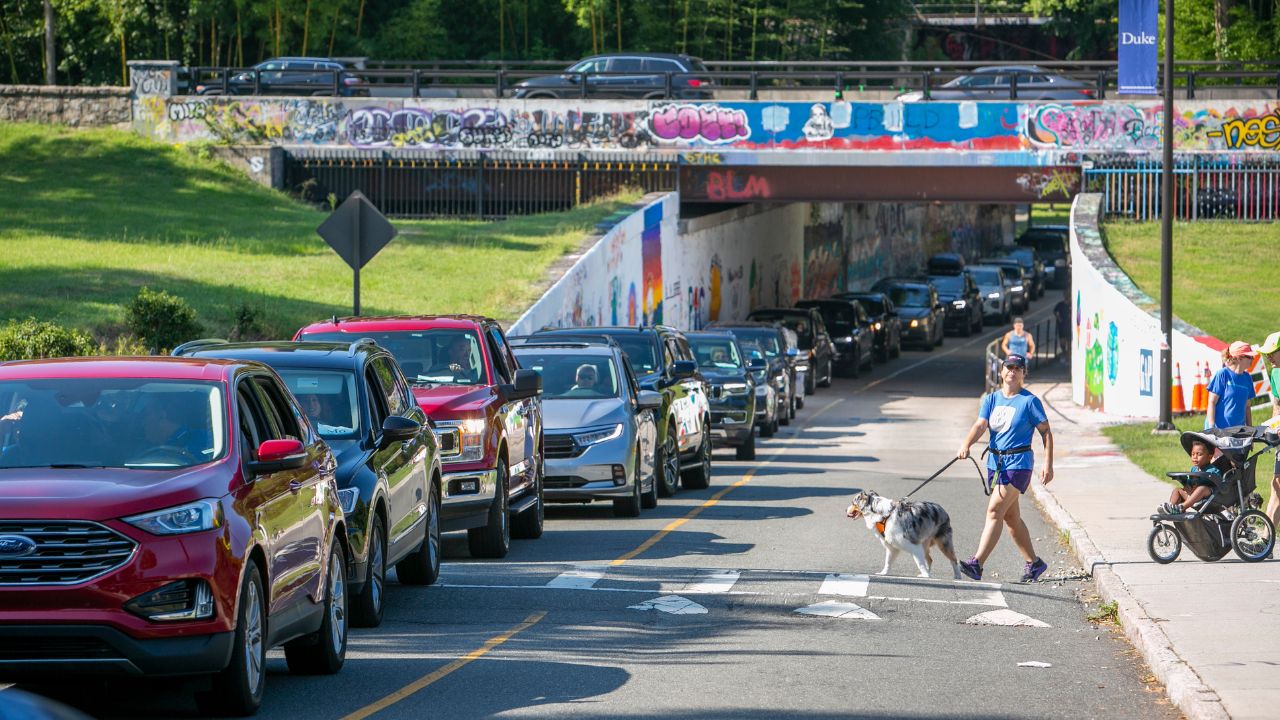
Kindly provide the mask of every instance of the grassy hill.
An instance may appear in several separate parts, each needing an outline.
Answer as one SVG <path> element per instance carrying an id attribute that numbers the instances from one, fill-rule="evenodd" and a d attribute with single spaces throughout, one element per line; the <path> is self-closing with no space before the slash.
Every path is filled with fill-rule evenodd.
<path id="1" fill-rule="evenodd" d="M 287 336 L 308 320 L 351 312 L 351 271 L 314 232 L 327 215 L 257 185 L 227 166 L 198 158 L 186 149 L 157 144 L 124 132 L 0 123 L 0 320 L 33 316 L 112 337 L 123 329 L 124 306 L 143 284 L 179 295 L 192 305 L 209 334 L 225 335 L 242 305 L 258 309 L 268 336 Z M 397 221 L 401 234 L 362 270 L 362 309 L 366 314 L 475 312 L 512 319 L 537 297 L 536 284 L 554 260 L 575 247 L 594 225 L 636 198 L 632 195 L 566 212 L 494 222 L 454 221 Z"/>

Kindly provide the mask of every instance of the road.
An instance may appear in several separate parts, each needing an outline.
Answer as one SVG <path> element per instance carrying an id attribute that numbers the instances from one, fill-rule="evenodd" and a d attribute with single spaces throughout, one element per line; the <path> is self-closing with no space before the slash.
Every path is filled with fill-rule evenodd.
<path id="1" fill-rule="evenodd" d="M 1088 621 L 1090 585 L 1028 498 L 1023 515 L 1050 570 L 1038 584 L 1019 584 L 1022 563 L 1006 536 L 987 566 L 989 583 L 953 582 L 946 562 L 935 558 L 934 579 L 917 580 L 911 560 L 901 555 L 891 577 L 876 577 L 884 552 L 863 523 L 843 517 L 854 488 L 870 488 L 893 498 L 904 494 L 951 457 L 977 411 L 982 350 L 996 328 L 978 338 L 952 338 L 932 353 L 912 352 L 857 379 L 841 379 L 811 398 L 793 425 L 761 443 L 756 463 L 734 462 L 732 452 L 717 452 L 711 489 L 680 493 L 637 519 L 615 519 L 608 504 L 552 506 L 543 539 L 517 542 L 504 562 L 472 561 L 461 538 L 449 538 L 441 583 L 428 589 L 389 586 L 386 620 L 379 629 L 354 631 L 345 669 L 335 677 L 289 676 L 279 651 L 272 655 L 262 718 L 684 717 L 689 718 L 1177 718 L 1128 645 L 1111 627 Z M 63 694 L 97 717 L 190 717 L 196 710 L 179 683 L 84 685 Z M 957 465 L 916 496 L 943 504 L 951 515 L 962 560 L 975 549 L 986 503 L 972 465 Z M 1049 626 L 1013 627 L 967 624 L 974 616 L 1003 609 Z M 1044 316 L 1052 301 L 1043 299 L 1030 315 Z M 1050 667 L 1019 667 L 1022 662 L 1048 663 Z"/>

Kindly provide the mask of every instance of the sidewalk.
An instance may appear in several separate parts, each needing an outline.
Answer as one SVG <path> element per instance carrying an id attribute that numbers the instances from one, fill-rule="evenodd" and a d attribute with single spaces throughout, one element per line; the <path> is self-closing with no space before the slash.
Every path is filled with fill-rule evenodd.
<path id="1" fill-rule="evenodd" d="M 1146 538 L 1152 527 L 1149 517 L 1169 496 L 1170 486 L 1152 477 L 1130 462 L 1101 432 L 1101 427 L 1120 420 L 1080 408 L 1071 401 L 1070 381 L 1033 383 L 1028 388 L 1044 400 L 1055 437 L 1055 480 L 1047 487 L 1033 482 L 1036 499 L 1059 527 L 1070 531 L 1073 548 L 1086 569 L 1091 569 L 1103 600 L 1117 602 L 1122 626 L 1176 704 L 1190 718 L 1274 718 L 1280 715 L 1280 560 L 1246 565 L 1232 553 L 1214 564 L 1200 561 L 1184 547 L 1181 557 L 1171 565 L 1159 566 L 1146 553 Z M 1269 480 L 1269 474 L 1259 469 L 1258 482 Z"/>

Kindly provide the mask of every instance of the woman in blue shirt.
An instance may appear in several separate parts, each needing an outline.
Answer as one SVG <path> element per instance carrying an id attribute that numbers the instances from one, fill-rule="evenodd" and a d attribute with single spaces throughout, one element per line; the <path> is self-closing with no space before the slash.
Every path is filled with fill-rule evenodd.
<path id="1" fill-rule="evenodd" d="M 1252 421 L 1249 402 L 1255 397 L 1254 385 L 1249 370 L 1254 358 L 1254 351 L 1250 345 L 1242 341 L 1234 341 L 1222 354 L 1223 367 L 1212 377 L 1207 389 L 1208 395 L 1205 423 L 1205 429 L 1230 427 L 1240 425 L 1251 425 Z"/>
<path id="2" fill-rule="evenodd" d="M 1019 498 L 1030 486 L 1034 463 L 1031 445 L 1035 431 L 1041 434 L 1045 450 L 1045 462 L 1041 480 L 1047 485 L 1053 478 L 1053 438 L 1042 401 L 1023 387 L 1026 370 L 1026 358 L 1015 353 L 1004 360 L 1001 373 L 1003 386 L 983 398 L 980 414 L 957 452 L 957 458 L 968 457 L 970 447 L 982 433 L 989 430 L 988 473 L 993 488 L 988 505 L 985 525 L 976 554 L 958 565 L 962 573 L 974 580 L 981 580 L 982 566 L 997 545 L 1002 527 L 1007 526 L 1011 538 L 1026 561 L 1022 582 L 1033 582 L 1047 569 L 1047 565 L 1035 552 L 1028 529 L 1020 515 Z"/>

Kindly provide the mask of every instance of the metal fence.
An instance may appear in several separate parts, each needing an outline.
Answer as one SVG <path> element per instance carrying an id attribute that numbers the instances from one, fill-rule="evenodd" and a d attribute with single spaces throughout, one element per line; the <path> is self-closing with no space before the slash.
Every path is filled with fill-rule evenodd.
<path id="1" fill-rule="evenodd" d="M 1180 221 L 1219 218 L 1246 221 L 1272 221 L 1280 219 L 1280 157 L 1240 155 L 1229 157 L 1196 154 L 1176 156 L 1174 171 L 1175 217 Z M 1083 173 L 1083 185 L 1086 191 L 1102 193 L 1103 197 L 1104 214 L 1142 221 L 1160 219 L 1162 197 L 1161 160 L 1138 156 L 1126 156 L 1085 161 Z"/>
<path id="2" fill-rule="evenodd" d="M 632 187 L 647 192 L 675 190 L 678 172 L 674 159 L 627 156 L 565 154 L 532 161 L 523 155 L 497 153 L 415 153 L 411 151 L 364 151 L 292 149 L 285 153 L 285 187 L 304 201 L 322 205 L 341 201 L 357 188 L 386 215 L 404 218 L 463 217 L 486 219 L 564 210 Z"/>
<path id="3" fill-rule="evenodd" d="M 1035 352 L 1028 358 L 1029 372 L 1040 368 L 1042 364 L 1057 360 L 1060 356 L 1058 342 L 1056 317 L 1050 317 L 1031 324 L 1024 324 L 1024 330 L 1030 333 L 1035 343 Z M 988 344 L 984 353 L 986 390 L 989 392 L 1001 386 L 1000 372 L 1004 356 L 1001 346 L 1004 332 Z M 1070 359 L 1070 347 L 1063 349 L 1063 355 Z"/>

